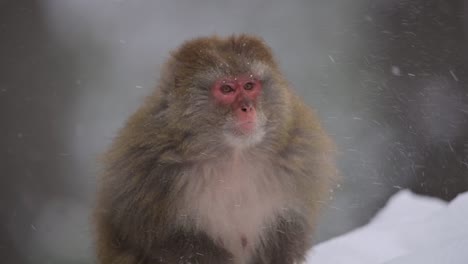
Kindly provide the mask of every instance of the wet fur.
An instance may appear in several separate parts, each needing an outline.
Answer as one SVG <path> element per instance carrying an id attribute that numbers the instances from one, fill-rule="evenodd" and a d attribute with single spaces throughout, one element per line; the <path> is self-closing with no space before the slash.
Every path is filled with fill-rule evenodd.
<path id="1" fill-rule="evenodd" d="M 335 176 L 332 146 L 314 114 L 289 90 L 267 46 L 259 38 L 243 35 L 225 38 L 213 37 L 196 39 L 188 42 L 172 54 L 162 73 L 159 88 L 129 120 L 118 136 L 107 154 L 95 212 L 98 261 L 103 264 L 190 263 L 225 263 L 248 264 L 275 263 L 299 263 L 311 245 L 311 236 L 319 207 L 327 198 L 328 189 Z M 208 91 L 213 81 L 223 76 L 234 76 L 247 73 L 258 75 L 264 86 L 258 109 L 264 120 L 253 139 L 235 138 L 238 142 L 229 139 L 224 128 L 229 117 L 228 111 L 213 104 Z"/>

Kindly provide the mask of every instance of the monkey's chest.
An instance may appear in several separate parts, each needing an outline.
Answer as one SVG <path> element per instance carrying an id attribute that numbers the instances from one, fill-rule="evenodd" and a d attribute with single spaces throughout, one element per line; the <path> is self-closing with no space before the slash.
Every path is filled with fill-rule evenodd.
<path id="1" fill-rule="evenodd" d="M 193 175 L 203 179 L 189 187 L 187 200 L 191 205 L 190 214 L 199 229 L 205 232 L 215 241 L 233 254 L 237 263 L 245 263 L 253 251 L 258 245 L 267 230 L 267 226 L 275 215 L 284 205 L 282 192 L 279 185 L 275 183 L 274 176 L 266 169 L 248 165 L 229 164 L 224 166 L 201 169 L 202 175 Z"/>

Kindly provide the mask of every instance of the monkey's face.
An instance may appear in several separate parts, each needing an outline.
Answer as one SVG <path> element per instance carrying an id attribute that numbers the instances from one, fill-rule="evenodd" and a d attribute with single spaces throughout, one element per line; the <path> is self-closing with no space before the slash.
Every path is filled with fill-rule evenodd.
<path id="1" fill-rule="evenodd" d="M 185 43 L 180 49 L 173 53 L 173 60 L 168 69 L 168 77 L 167 93 L 172 100 L 169 104 L 175 104 L 181 113 L 183 119 L 201 142 L 216 142 L 235 147 L 253 146 L 263 141 L 277 124 L 284 123 L 279 121 L 286 113 L 283 106 L 285 99 L 284 85 L 281 84 L 282 78 L 269 48 L 259 39 L 246 36 L 236 36 L 224 39 L 216 37 L 196 39 Z"/>
<path id="2" fill-rule="evenodd" d="M 265 117 L 260 108 L 259 99 L 262 93 L 262 82 L 252 74 L 221 78 L 215 81 L 211 88 L 211 92 L 212 98 L 216 106 L 226 110 L 226 121 L 223 126 L 223 133 L 228 143 L 235 146 L 239 146 L 252 145 L 261 141 L 265 133 L 264 129 L 265 121 Z"/>

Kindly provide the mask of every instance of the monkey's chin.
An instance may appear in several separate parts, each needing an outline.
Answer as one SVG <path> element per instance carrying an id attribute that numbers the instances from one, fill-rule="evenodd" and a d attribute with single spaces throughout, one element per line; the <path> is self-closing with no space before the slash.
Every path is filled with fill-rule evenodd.
<path id="1" fill-rule="evenodd" d="M 224 133 L 225 138 L 228 145 L 234 148 L 241 148 L 251 147 L 256 145 L 262 141 L 265 135 L 265 131 L 263 127 L 257 125 L 254 129 L 249 129 L 248 133 L 245 131 L 229 130 Z"/>

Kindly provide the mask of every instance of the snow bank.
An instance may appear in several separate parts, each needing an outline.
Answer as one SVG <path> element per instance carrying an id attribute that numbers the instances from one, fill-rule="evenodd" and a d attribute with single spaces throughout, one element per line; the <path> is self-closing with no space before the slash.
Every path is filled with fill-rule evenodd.
<path id="1" fill-rule="evenodd" d="M 436 199 L 415 195 L 409 191 L 405 190 L 398 193 L 391 198 L 385 208 L 381 210 L 369 224 L 342 236 L 317 245 L 309 254 L 307 264 L 420 264 L 468 264 L 468 193 L 461 194 L 449 204 Z"/>

